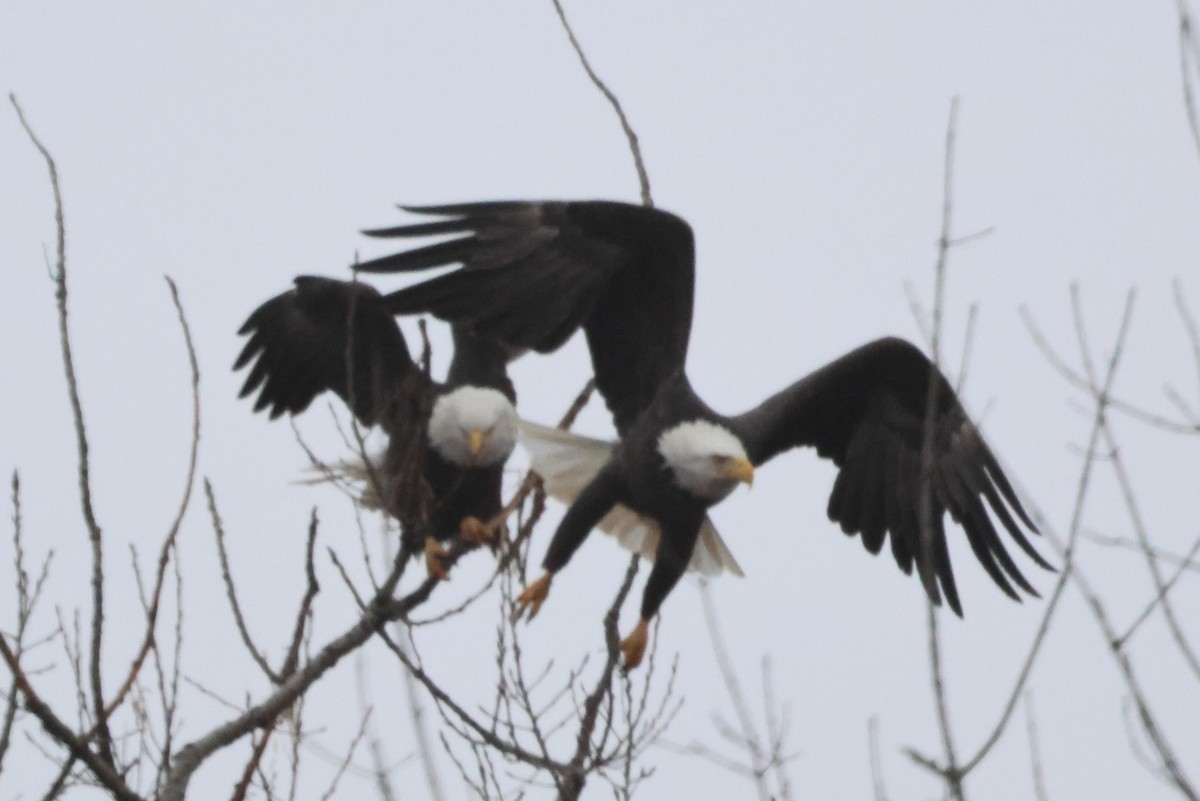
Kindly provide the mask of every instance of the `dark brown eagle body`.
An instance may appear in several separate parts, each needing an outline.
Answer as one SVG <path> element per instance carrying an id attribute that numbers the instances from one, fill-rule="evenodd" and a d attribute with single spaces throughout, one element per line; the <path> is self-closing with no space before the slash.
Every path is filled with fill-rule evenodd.
<path id="1" fill-rule="evenodd" d="M 412 504 L 400 508 L 397 516 L 406 526 L 406 536 L 415 547 L 428 535 L 444 542 L 457 534 L 463 518 L 472 517 L 487 522 L 496 517 L 503 507 L 502 492 L 503 466 L 464 468 L 445 459 L 424 439 L 421 448 L 421 493 L 408 493 L 409 498 L 419 498 L 419 506 Z M 401 463 L 405 456 L 389 447 L 388 455 L 389 463 L 394 458 Z M 401 495 L 399 482 L 396 483 L 397 495 Z"/>
<path id="2" fill-rule="evenodd" d="M 571 507 L 555 534 L 542 565 L 551 573 L 560 570 L 601 518 L 617 503 L 657 522 L 663 529 L 657 554 L 643 594 L 641 616 L 646 619 L 653 617 L 684 571 L 692 555 L 706 510 L 718 501 L 699 498 L 683 489 L 672 480 L 670 469 L 658 447 L 658 441 L 663 432 L 681 423 L 700 419 L 718 423 L 723 419 L 704 404 L 692 390 L 685 374 L 677 373 L 662 384 L 653 402 L 625 433 L 614 449 L 610 463 Z"/>

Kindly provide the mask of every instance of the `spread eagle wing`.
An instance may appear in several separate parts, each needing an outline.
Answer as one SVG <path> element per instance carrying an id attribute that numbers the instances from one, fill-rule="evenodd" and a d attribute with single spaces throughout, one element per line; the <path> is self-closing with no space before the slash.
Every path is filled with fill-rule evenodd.
<path id="1" fill-rule="evenodd" d="M 1037 532 L 988 446 L 963 409 L 946 379 L 914 345 L 891 337 L 863 345 L 790 386 L 730 422 L 745 445 L 750 459 L 757 466 L 790 447 L 811 446 L 839 467 L 826 512 L 848 535 L 858 533 L 868 551 L 878 554 L 889 532 L 893 556 L 901 570 L 910 575 L 914 564 L 931 601 L 940 604 L 941 592 L 957 615 L 962 612 L 947 549 L 943 521 L 946 510 L 964 529 L 973 552 L 994 582 L 1010 597 L 1020 600 L 1013 584 L 1033 595 L 1038 595 L 1011 558 L 984 503 L 1025 553 L 1043 568 L 1053 569 L 1033 548 L 1021 527 Z M 920 518 L 923 435 L 931 377 L 935 391 L 930 543 L 922 545 Z"/>
<path id="2" fill-rule="evenodd" d="M 665 379 L 684 367 L 691 324 L 694 280 L 694 249 L 691 228 L 677 216 L 650 208 L 609 201 L 551 202 L 512 201 L 412 208 L 407 211 L 434 216 L 438 220 L 364 232 L 375 237 L 415 237 L 450 234 L 455 238 L 355 265 L 365 272 L 411 271 L 459 263 L 462 268 L 385 296 L 391 313 L 430 313 L 514 349 L 532 349 L 545 354 L 558 348 L 581 326 L 585 330 L 598 386 L 622 434 L 635 421 Z"/>
<path id="3" fill-rule="evenodd" d="M 316 396 L 329 389 L 339 395 L 364 425 L 389 424 L 389 411 L 399 408 L 402 394 L 427 389 L 429 380 L 414 366 L 401 332 L 378 292 L 366 285 L 304 275 L 295 279 L 295 287 L 266 301 L 251 314 L 238 332 L 250 337 L 234 364 L 235 371 L 253 362 L 239 397 L 244 397 L 258 391 L 254 411 L 268 409 L 273 420 L 285 412 L 296 414 L 306 409 Z"/>

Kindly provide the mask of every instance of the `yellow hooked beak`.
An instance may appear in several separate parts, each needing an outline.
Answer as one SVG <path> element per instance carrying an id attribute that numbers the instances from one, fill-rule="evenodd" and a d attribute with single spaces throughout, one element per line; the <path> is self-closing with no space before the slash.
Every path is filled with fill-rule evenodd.
<path id="1" fill-rule="evenodd" d="M 749 486 L 752 486 L 754 478 L 754 467 L 748 459 L 745 458 L 729 459 L 723 466 L 721 471 L 724 477 L 745 483 Z"/>
<path id="2" fill-rule="evenodd" d="M 480 429 L 471 429 L 468 434 L 469 440 L 469 452 L 472 457 L 477 457 L 482 450 L 488 438 L 488 433 Z"/>

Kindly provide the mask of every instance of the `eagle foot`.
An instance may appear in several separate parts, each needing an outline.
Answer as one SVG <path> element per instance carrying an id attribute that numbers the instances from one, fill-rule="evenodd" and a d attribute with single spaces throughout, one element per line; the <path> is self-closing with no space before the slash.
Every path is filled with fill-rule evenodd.
<path id="1" fill-rule="evenodd" d="M 462 540 L 472 548 L 477 548 L 485 544 L 493 546 L 497 544 L 497 529 L 474 516 L 469 516 L 461 519 L 459 532 Z"/>
<path id="2" fill-rule="evenodd" d="M 518 621 L 528 608 L 528 615 L 527 620 L 531 620 L 535 617 L 548 596 L 553 575 L 551 572 L 547 572 L 523 590 L 516 600 L 512 616 L 512 622 Z"/>
<path id="3" fill-rule="evenodd" d="M 624 668 L 627 672 L 637 667 L 643 659 L 648 643 L 648 621 L 641 619 L 630 634 L 619 643 L 619 648 L 624 657 Z"/>
<path id="4" fill-rule="evenodd" d="M 432 577 L 445 581 L 449 580 L 447 568 L 443 560 L 449 555 L 447 550 L 432 535 L 425 538 L 424 557 L 428 574 Z"/>

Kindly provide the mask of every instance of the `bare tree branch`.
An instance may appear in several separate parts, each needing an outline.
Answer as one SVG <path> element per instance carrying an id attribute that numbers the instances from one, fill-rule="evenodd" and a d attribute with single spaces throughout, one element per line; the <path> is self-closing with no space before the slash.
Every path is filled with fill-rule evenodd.
<path id="1" fill-rule="evenodd" d="M 383 745 L 375 734 L 366 713 L 370 710 L 366 695 L 367 687 L 366 664 L 362 651 L 358 651 L 355 667 L 355 682 L 359 707 L 364 717 L 364 728 L 371 759 L 371 767 L 368 774 L 372 779 L 382 801 L 395 801 L 396 797 L 384 756 Z"/>
<path id="2" fill-rule="evenodd" d="M 146 614 L 147 618 L 145 635 L 122 685 L 105 707 L 103 715 L 106 720 L 122 703 L 137 677 L 154 641 L 161 596 L 167 569 L 180 527 L 189 505 L 194 483 L 200 437 L 199 370 L 191 334 L 175 283 L 170 277 L 166 278 L 182 331 L 191 372 L 191 390 L 193 414 L 189 452 L 183 496 L 159 552 L 155 582 Z"/>
<path id="3" fill-rule="evenodd" d="M 1102 425 L 1104 438 L 1112 456 L 1111 462 L 1128 513 L 1156 590 L 1155 602 L 1161 609 L 1169 630 L 1180 652 L 1198 680 L 1200 680 L 1200 662 L 1187 640 L 1168 596 L 1169 591 L 1174 582 L 1168 583 L 1164 578 L 1150 543 L 1146 528 L 1137 504 L 1131 481 L 1119 452 L 1111 427 L 1106 420 Z M 1182 571 L 1177 571 L 1174 578 L 1178 578 Z"/>
<path id="4" fill-rule="evenodd" d="M 358 731 L 352 740 L 345 756 L 338 767 L 327 791 L 320 797 L 319 801 L 329 801 L 334 795 L 341 779 L 350 765 L 359 744 L 365 736 L 370 716 L 370 709 L 364 715 Z"/>
<path id="5" fill-rule="evenodd" d="M 273 729 L 267 727 L 253 744 L 250 757 L 247 762 L 230 798 L 230 801 L 244 801 L 255 774 L 259 767 L 261 760 L 271 736 Z"/>
<path id="6" fill-rule="evenodd" d="M 1028 308 L 1022 305 L 1020 313 L 1031 338 L 1050 364 L 1070 383 L 1086 391 L 1090 391 L 1088 379 L 1083 375 L 1069 366 L 1065 360 L 1051 347 L 1034 320 Z M 1122 412 L 1137 420 L 1173 433 L 1190 434 L 1200 433 L 1200 427 L 1191 423 L 1183 423 L 1152 413 L 1110 394 L 1107 398 L 1107 406 Z"/>
<path id="7" fill-rule="evenodd" d="M 612 106 L 619 119 L 622 128 L 626 136 L 638 175 L 643 205 L 653 207 L 649 180 L 642 156 L 637 136 L 629 122 L 617 97 L 598 76 L 591 66 L 567 19 L 561 0 L 552 0 L 562 25 L 586 73 L 595 86 L 605 97 Z"/>
<path id="8" fill-rule="evenodd" d="M 384 631 L 380 630 L 379 635 L 391 650 L 410 672 L 426 689 L 441 706 L 451 711 L 457 719 L 463 723 L 489 746 L 522 762 L 548 771 L 553 775 L 558 775 L 566 768 L 563 764 L 505 741 L 494 732 L 482 724 L 456 702 Z"/>
<path id="9" fill-rule="evenodd" d="M 1186 570 L 1196 570 L 1197 566 L 1193 560 L 1200 551 L 1200 537 L 1193 544 L 1187 555 L 1182 558 L 1174 574 L 1167 579 L 1144 610 L 1121 636 L 1113 643 L 1118 647 L 1124 647 L 1133 635 L 1150 616 L 1161 601 L 1176 583 Z M 1161 554 L 1155 553 L 1155 558 L 1161 558 Z"/>
<path id="10" fill-rule="evenodd" d="M 210 481 L 206 478 L 203 483 L 213 529 L 216 540 L 223 582 L 239 634 L 245 647 L 253 660 L 273 684 L 281 683 L 281 677 L 271 667 L 266 657 L 254 643 L 249 633 L 238 599 L 230 568 L 225 542 L 224 526 L 216 506 L 215 494 Z"/>
<path id="11" fill-rule="evenodd" d="M 1200 801 L 1200 797 L 1183 770 L 1170 743 L 1162 731 L 1150 708 L 1144 691 L 1136 676 L 1131 659 L 1125 651 L 1112 645 L 1117 639 L 1114 627 L 1100 597 L 1091 586 L 1077 565 L 1072 572 L 1073 580 L 1082 593 L 1110 647 L 1110 652 L 1116 661 L 1133 699 L 1142 727 L 1158 755 L 1165 779 L 1190 801 Z M 1047 527 L 1046 534 L 1053 538 L 1055 532 Z"/>
<path id="12" fill-rule="evenodd" d="M 953 198 L 953 173 L 958 103 L 958 97 L 953 97 L 951 103 L 945 137 L 942 216 L 935 273 L 934 297 L 930 327 L 931 359 L 936 369 L 942 363 L 940 346 L 947 265 L 951 241 Z M 936 586 L 936 577 L 932 575 L 934 531 L 933 487 L 935 418 L 938 404 L 938 369 L 930 370 L 923 429 L 920 476 L 921 492 L 918 508 L 921 556 L 917 561 L 921 578 L 927 589 Z M 959 768 L 949 720 L 941 661 L 936 612 L 931 601 L 927 601 L 927 622 L 930 662 L 936 712 L 946 763 L 939 771 L 945 781 L 951 798 L 963 801 L 962 775 Z"/>
<path id="13" fill-rule="evenodd" d="M 1027 729 L 1030 751 L 1032 779 L 1035 797 L 1038 801 L 1048 801 L 1044 780 L 1044 773 L 1038 741 L 1036 720 L 1033 708 L 1032 693 L 1027 690 L 1024 695 Z"/>
<path id="14" fill-rule="evenodd" d="M 1142 726 L 1160 761 L 1161 769 L 1155 769 L 1155 774 L 1164 778 L 1187 798 L 1196 801 L 1199 796 L 1184 773 L 1172 748 L 1153 715 L 1133 668 L 1131 660 L 1123 648 L 1102 601 L 1070 555 L 1074 550 L 1079 532 L 1079 496 L 1065 547 L 1057 537 L 1054 530 L 1031 502 L 1031 511 L 1045 535 L 1068 558 L 1060 582 L 1072 578 L 1083 595 L 1101 630 L 1131 694 Z M 1082 359 L 1089 382 L 1088 387 L 1097 408 L 1088 452 L 1091 456 L 1108 423 L 1105 411 L 1110 404 L 1113 374 L 1123 348 L 1135 293 L 1131 290 L 1127 297 L 1126 308 L 1120 331 L 1110 359 L 1108 373 L 1101 383 L 1092 364 L 1091 354 L 1076 291 L 1073 303 L 1077 338 L 1080 343 Z M 1086 484 L 1093 459 L 1087 458 L 1080 483 L 1081 493 Z M 1059 587 L 1057 586 L 1052 603 L 1057 600 Z"/>
<path id="15" fill-rule="evenodd" d="M 1197 382 L 1200 383 L 1200 328 L 1187 303 L 1184 292 L 1182 281 L 1177 278 L 1172 282 L 1173 293 L 1177 310 L 1182 320 L 1191 349 L 1196 373 Z M 1192 416 L 1194 420 L 1200 413 L 1200 391 L 1198 391 L 1197 409 Z M 1196 420 L 1197 428 L 1200 428 L 1200 420 Z"/>
<path id="16" fill-rule="evenodd" d="M 1192 138 L 1200 154 L 1200 116 L 1198 116 L 1194 84 L 1196 77 L 1192 72 L 1200 72 L 1200 44 L 1197 39 L 1187 0 L 1176 0 L 1179 24 L 1180 69 L 1185 110 Z"/>
<path id="17" fill-rule="evenodd" d="M 869 758 L 873 790 L 873 801 L 889 801 L 885 786 L 879 745 L 878 718 L 872 716 L 868 722 L 868 736 Z"/>
<path id="18" fill-rule="evenodd" d="M 406 560 L 400 554 L 378 591 L 364 606 L 359 620 L 345 632 L 332 640 L 278 685 L 270 695 L 236 717 L 183 747 L 176 755 L 159 797 L 159 801 L 182 801 L 192 775 L 210 755 L 253 731 L 269 726 L 307 691 L 317 681 L 343 658 L 367 641 L 376 632 L 382 634 L 385 623 L 402 618 L 428 598 L 439 581 L 431 577 L 411 593 L 399 599 L 392 597 L 403 573 Z"/>
<path id="19" fill-rule="evenodd" d="M 750 758 L 750 767 L 743 773 L 750 778 L 761 801 L 771 801 L 774 795 L 765 777 L 772 762 L 772 757 L 763 746 L 742 691 L 735 671 L 729 659 L 728 650 L 722 636 L 707 581 L 701 580 L 700 585 L 700 595 L 707 628 L 719 671 L 738 720 L 741 737 Z M 696 743 L 695 747 L 704 751 L 706 757 L 718 762 L 728 768 L 731 760 L 715 759 L 715 753 Z"/>
<path id="20" fill-rule="evenodd" d="M 425 711 L 420 697 L 417 691 L 416 682 L 411 672 L 405 669 L 401 672 L 413 726 L 413 733 L 416 739 L 417 750 L 431 798 L 435 801 L 443 801 L 445 795 L 430 744 L 425 718 Z M 394 625 L 395 639 L 399 646 L 402 642 L 399 622 Z"/>
<path id="21" fill-rule="evenodd" d="M 1185 556 L 1159 547 L 1150 547 L 1154 559 L 1176 566 L 1179 570 L 1200 573 L 1200 563 L 1195 560 L 1198 545 L 1194 542 L 1192 547 Z M 1143 549 L 1140 543 L 1132 539 L 1108 535 L 1091 529 L 1085 529 L 1080 533 L 1083 538 L 1098 545 L 1133 550 L 1142 553 Z"/>
<path id="22" fill-rule="evenodd" d="M 13 564 L 16 582 L 17 599 L 17 613 L 13 641 L 14 659 L 18 666 L 27 649 L 26 638 L 27 628 L 40 599 L 53 557 L 53 551 L 48 551 L 36 578 L 32 580 L 27 568 L 24 542 L 19 473 L 14 470 L 11 485 L 13 536 Z M 5 698 L 3 720 L 0 724 L 0 775 L 11 743 L 11 738 L 20 702 L 19 683 L 14 673 Z"/>
<path id="23" fill-rule="evenodd" d="M 80 501 L 92 551 L 92 612 L 89 676 L 101 758 L 111 767 L 115 766 L 112 751 L 112 738 L 106 722 L 101 665 L 104 610 L 103 535 L 93 511 L 91 487 L 89 447 L 75 372 L 68 326 L 68 298 L 65 247 L 65 227 L 63 205 L 55 160 L 30 127 L 14 94 L 10 93 L 9 98 L 27 135 L 46 161 L 54 198 L 56 238 L 56 266 L 53 274 L 56 287 L 60 344 L 77 442 Z"/>
<path id="24" fill-rule="evenodd" d="M 25 706 L 39 721 L 48 734 L 88 767 L 97 781 L 119 801 L 144 801 L 126 784 L 124 779 L 107 760 L 89 748 L 53 711 L 41 698 L 33 688 L 4 637 L 0 635 L 0 656 L 6 664 L 17 685 L 18 690 L 25 699 Z"/>
<path id="25" fill-rule="evenodd" d="M 1097 401 L 1096 409 L 1076 491 L 1066 545 L 1061 550 L 1063 565 L 1057 581 L 1045 605 L 1045 610 L 1027 656 L 1020 670 L 1012 691 L 997 723 L 981 746 L 963 767 L 964 775 L 974 769 L 998 742 L 1009 722 L 1039 654 L 1068 581 L 1075 569 L 1074 555 L 1082 525 L 1083 513 L 1091 483 L 1098 445 L 1108 404 Z M 1122 318 L 1103 382 L 1100 398 L 1110 398 L 1130 325 L 1136 293 L 1131 290 L 1127 296 Z M 1044 529 L 1050 524 L 1026 496 L 1026 503 L 1040 529 Z"/>
<path id="26" fill-rule="evenodd" d="M 618 619 L 620 610 L 631 588 L 638 569 L 640 557 L 634 554 L 631 558 L 622 583 L 603 620 L 606 646 L 606 660 L 599 677 L 584 703 L 577 740 L 576 752 L 568 766 L 565 777 L 564 786 L 560 788 L 560 801 L 574 801 L 582 793 L 587 772 L 585 766 L 591 750 L 591 741 L 596 725 L 601 703 L 610 696 L 612 679 L 621 658 L 619 646 Z"/>

